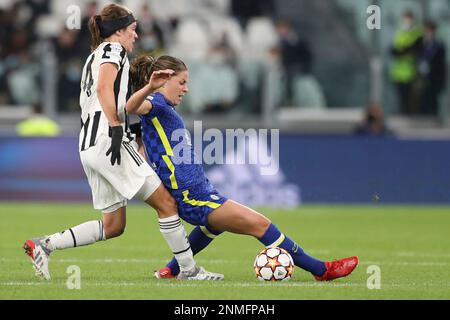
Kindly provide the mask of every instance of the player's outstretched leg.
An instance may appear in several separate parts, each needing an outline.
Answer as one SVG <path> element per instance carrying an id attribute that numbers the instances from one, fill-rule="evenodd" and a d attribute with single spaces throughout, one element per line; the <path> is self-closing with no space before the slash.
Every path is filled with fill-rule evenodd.
<path id="1" fill-rule="evenodd" d="M 329 262 L 325 262 L 307 254 L 299 245 L 284 234 L 267 218 L 253 210 L 233 201 L 227 201 L 223 206 L 213 211 L 209 217 L 208 223 L 215 228 L 228 231 L 235 233 L 251 235 L 255 237 L 263 244 L 267 247 L 280 247 L 289 252 L 293 259 L 295 265 L 311 273 L 318 281 L 328 281 L 349 275 L 356 267 L 358 263 L 358 257 L 353 257 Z M 155 273 L 156 278 L 174 278 L 173 269 L 176 264 L 176 260 L 172 260 L 168 265 Z M 189 241 L 195 253 L 205 248 L 212 241 L 203 241 L 200 236 L 195 239 L 190 237 Z M 194 230 L 199 235 L 198 227 Z"/>
<path id="2" fill-rule="evenodd" d="M 208 217 L 208 224 L 217 229 L 224 230 L 236 233 L 251 235 L 255 237 L 263 244 L 267 247 L 279 247 L 285 249 L 292 257 L 295 265 L 309 272 L 318 279 L 331 280 L 350 274 L 358 264 L 358 258 L 354 257 L 331 262 L 325 262 L 307 254 L 298 244 L 286 235 L 281 232 L 269 219 L 257 212 L 234 201 L 229 200 L 220 207 L 212 212 Z"/>
<path id="3" fill-rule="evenodd" d="M 309 272 L 319 281 L 329 281 L 349 275 L 354 270 L 358 264 L 358 257 L 352 257 L 339 260 L 335 260 L 331 262 L 323 262 L 305 253 L 301 247 L 287 236 L 280 232 L 274 224 L 271 224 L 262 238 L 259 239 L 263 244 L 269 247 L 280 247 L 289 252 L 293 259 L 295 265 Z"/>
<path id="4" fill-rule="evenodd" d="M 25 250 L 26 254 L 30 256 L 35 272 L 37 276 L 46 280 L 50 280 L 51 278 L 48 265 L 49 263 L 49 257 L 51 250 L 47 246 L 45 242 L 45 237 L 41 237 L 37 238 L 30 239 L 25 241 L 23 248 Z"/>

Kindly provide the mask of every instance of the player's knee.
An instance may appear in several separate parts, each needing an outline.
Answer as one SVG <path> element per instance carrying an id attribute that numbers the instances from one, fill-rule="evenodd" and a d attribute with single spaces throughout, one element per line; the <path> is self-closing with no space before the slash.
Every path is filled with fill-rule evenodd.
<path id="1" fill-rule="evenodd" d="M 160 187 L 157 191 L 152 194 L 145 202 L 151 206 L 157 211 L 159 218 L 164 218 L 169 217 L 177 213 L 178 209 L 177 204 L 175 200 L 169 192 L 164 187 Z"/>
<path id="2" fill-rule="evenodd" d="M 260 225 L 263 230 L 266 231 L 272 223 L 271 220 L 270 220 L 264 216 L 263 217 L 260 222 Z"/>
<path id="3" fill-rule="evenodd" d="M 125 224 L 119 224 L 109 223 L 111 224 L 106 224 L 104 225 L 106 238 L 109 239 L 121 236 L 124 233 L 125 229 Z"/>
<path id="4" fill-rule="evenodd" d="M 256 220 L 253 225 L 254 225 L 254 232 L 253 236 L 260 238 L 264 235 L 271 224 L 271 221 L 267 218 L 265 216 L 261 215 Z"/>
<path id="5" fill-rule="evenodd" d="M 178 212 L 177 204 L 174 198 L 167 192 L 167 194 L 163 195 L 157 205 L 158 207 L 154 209 L 156 209 L 158 213 L 159 218 L 164 218 L 169 217 L 173 215 Z"/>

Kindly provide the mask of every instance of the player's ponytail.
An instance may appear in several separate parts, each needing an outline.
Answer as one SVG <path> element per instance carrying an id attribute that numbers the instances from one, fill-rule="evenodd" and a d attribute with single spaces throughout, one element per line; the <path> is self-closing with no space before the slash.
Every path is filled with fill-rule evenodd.
<path id="1" fill-rule="evenodd" d="M 134 59 L 131 63 L 130 68 L 131 83 L 134 93 L 142 88 L 149 82 L 151 75 L 154 70 L 152 70 L 153 65 L 156 61 L 154 57 L 146 55 L 141 55 Z"/>
<path id="2" fill-rule="evenodd" d="M 106 38 L 119 28 L 124 27 L 134 21 L 135 21 L 130 10 L 123 6 L 115 4 L 110 4 L 102 9 L 101 14 L 91 17 L 88 23 L 89 30 L 91 34 L 91 51 L 95 50 L 104 40 Z M 110 23 L 115 23 L 119 22 L 118 26 L 114 29 L 115 26 Z M 105 31 L 105 24 L 109 24 L 108 25 Z M 101 29 L 101 25 L 103 25 L 103 29 Z"/>
<path id="3" fill-rule="evenodd" d="M 91 34 L 91 49 L 92 51 L 96 49 L 103 41 L 103 40 L 100 35 L 99 21 L 101 21 L 101 17 L 100 15 L 96 15 L 96 16 L 91 17 L 88 24 L 89 30 Z"/>
<path id="4" fill-rule="evenodd" d="M 132 60 L 130 68 L 131 77 L 131 81 L 133 88 L 134 92 L 138 91 L 146 85 L 150 79 L 151 75 L 154 71 L 169 69 L 174 70 L 176 74 L 180 72 L 188 70 L 187 67 L 183 61 L 177 58 L 170 56 L 161 56 L 156 59 L 154 57 L 146 55 L 142 55 Z"/>

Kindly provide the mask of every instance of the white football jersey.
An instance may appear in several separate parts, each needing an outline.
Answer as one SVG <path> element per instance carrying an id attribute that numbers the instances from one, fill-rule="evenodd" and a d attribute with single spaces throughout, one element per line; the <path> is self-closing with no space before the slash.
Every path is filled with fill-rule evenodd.
<path id="1" fill-rule="evenodd" d="M 83 151 L 96 144 L 99 134 L 109 134 L 109 124 L 101 106 L 96 92 L 100 67 L 104 63 L 112 63 L 118 66 L 118 73 L 114 85 L 114 93 L 117 113 L 121 122 L 124 122 L 124 139 L 132 140 L 128 128 L 128 121 L 125 108 L 127 99 L 129 94 L 129 72 L 130 66 L 126 50 L 121 44 L 114 42 L 103 42 L 89 55 L 83 68 L 81 83 L 80 103 L 81 111 L 81 129 L 79 143 L 79 150 Z"/>

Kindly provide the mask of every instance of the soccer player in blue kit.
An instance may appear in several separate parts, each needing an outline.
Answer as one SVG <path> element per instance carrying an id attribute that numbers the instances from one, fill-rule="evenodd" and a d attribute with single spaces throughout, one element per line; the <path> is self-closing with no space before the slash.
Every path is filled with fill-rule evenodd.
<path id="1" fill-rule="evenodd" d="M 138 114 L 141 120 L 140 127 L 135 129 L 142 131 L 142 139 L 148 161 L 178 204 L 179 214 L 182 219 L 196 226 L 188 237 L 194 255 L 202 250 L 218 235 L 224 231 L 254 236 L 266 247 L 281 247 L 291 254 L 295 265 L 309 272 L 319 281 L 327 281 L 346 276 L 354 270 L 358 263 L 357 256 L 327 262 L 321 261 L 305 253 L 299 245 L 284 234 L 265 216 L 220 194 L 208 181 L 201 164 L 196 163 L 194 149 L 188 140 L 172 141 L 170 138 L 175 130 L 186 129 L 183 120 L 174 108 L 181 102 L 188 89 L 189 72 L 183 61 L 171 56 L 162 56 L 156 59 L 150 56 L 141 56 L 133 60 L 130 71 L 134 93 L 127 102 L 127 112 Z M 174 278 L 180 273 L 177 261 L 174 257 L 165 267 L 155 273 L 156 278 Z M 190 162 L 186 163 L 173 149 L 178 143 L 185 143 L 183 150 L 190 150 Z"/>

